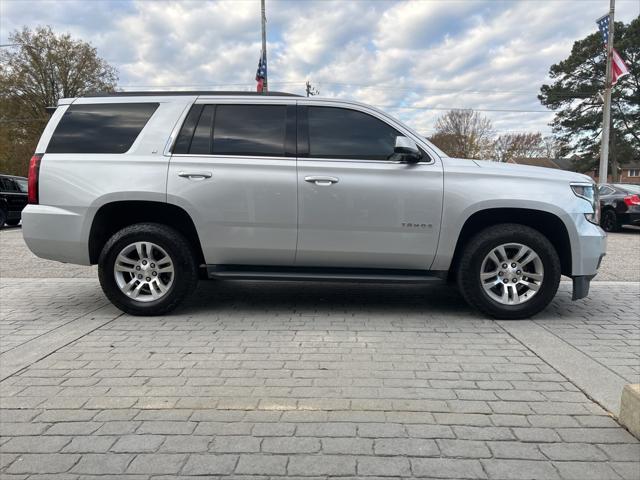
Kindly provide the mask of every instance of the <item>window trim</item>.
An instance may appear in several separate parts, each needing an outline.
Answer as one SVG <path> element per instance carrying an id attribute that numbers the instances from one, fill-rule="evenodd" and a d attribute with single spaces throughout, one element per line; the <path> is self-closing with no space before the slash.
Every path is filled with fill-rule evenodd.
<path id="1" fill-rule="evenodd" d="M 392 124 L 384 118 L 374 112 L 364 108 L 353 108 L 358 106 L 343 104 L 309 103 L 298 103 L 298 158 L 304 161 L 329 162 L 344 162 L 359 163 L 382 164 L 405 164 L 406 162 L 395 160 L 382 160 L 361 158 L 327 157 L 315 157 L 309 156 L 310 146 L 308 115 L 308 107 L 338 108 L 339 109 L 355 111 L 373 117 L 404 136 L 415 141 L 415 137 L 404 130 L 404 129 Z M 430 165 L 435 163 L 434 156 L 416 141 L 419 148 L 424 154 L 424 160 L 414 165 Z"/>

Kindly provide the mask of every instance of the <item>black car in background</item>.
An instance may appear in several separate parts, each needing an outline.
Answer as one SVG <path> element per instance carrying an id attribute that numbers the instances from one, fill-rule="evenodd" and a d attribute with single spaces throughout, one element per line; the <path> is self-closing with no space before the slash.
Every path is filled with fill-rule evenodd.
<path id="1" fill-rule="evenodd" d="M 27 179 L 23 177 L 4 175 L 0 175 L 0 228 L 6 224 L 12 226 L 18 225 L 21 219 L 21 213 L 23 209 L 27 204 Z"/>
<path id="2" fill-rule="evenodd" d="M 622 225 L 633 225 L 640 226 L 640 185 L 634 184 L 603 184 L 598 187 L 600 197 L 601 213 L 601 225 L 604 230 L 608 232 L 614 232 L 619 231 Z"/>

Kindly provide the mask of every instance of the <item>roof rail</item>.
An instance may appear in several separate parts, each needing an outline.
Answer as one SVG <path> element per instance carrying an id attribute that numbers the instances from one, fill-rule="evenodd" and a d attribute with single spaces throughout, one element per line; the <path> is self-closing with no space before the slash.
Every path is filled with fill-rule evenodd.
<path id="1" fill-rule="evenodd" d="M 107 92 L 96 92 L 88 93 L 81 96 L 90 98 L 97 97 L 119 97 L 142 96 L 178 96 L 185 95 L 230 96 L 283 96 L 300 97 L 300 95 L 284 92 L 271 91 L 262 93 L 249 91 L 165 91 L 129 91 Z"/>

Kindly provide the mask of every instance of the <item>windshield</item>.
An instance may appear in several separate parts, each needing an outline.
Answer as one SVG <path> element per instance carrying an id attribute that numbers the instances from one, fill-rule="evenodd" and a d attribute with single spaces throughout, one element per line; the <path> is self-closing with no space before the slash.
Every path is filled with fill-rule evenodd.
<path id="1" fill-rule="evenodd" d="M 28 191 L 28 184 L 27 180 L 19 179 L 15 179 L 15 181 L 19 188 L 21 192 L 27 193 Z"/>
<path id="2" fill-rule="evenodd" d="M 619 189 L 627 191 L 634 194 L 640 194 L 640 185 L 632 184 L 614 184 L 615 187 Z"/>

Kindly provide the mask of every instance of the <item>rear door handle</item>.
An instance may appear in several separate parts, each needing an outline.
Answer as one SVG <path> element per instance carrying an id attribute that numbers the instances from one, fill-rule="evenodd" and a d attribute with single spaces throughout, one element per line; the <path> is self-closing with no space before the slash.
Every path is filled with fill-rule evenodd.
<path id="1" fill-rule="evenodd" d="M 329 186 L 335 183 L 338 183 L 339 179 L 335 177 L 325 176 L 306 176 L 305 179 L 306 182 L 314 183 L 319 186 Z"/>
<path id="2" fill-rule="evenodd" d="M 184 172 L 182 171 L 178 173 L 179 178 L 180 177 L 192 179 L 203 179 L 212 177 L 212 172 Z"/>

